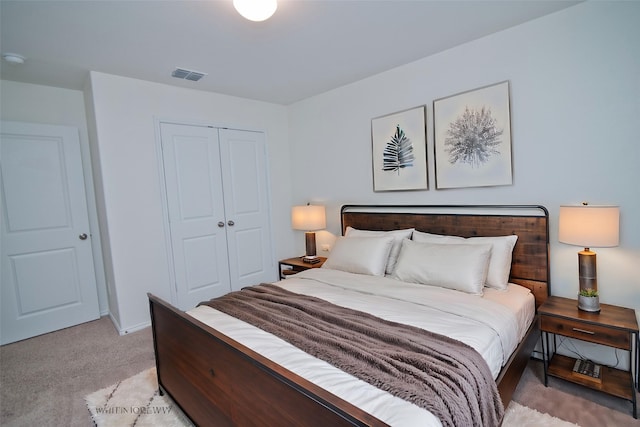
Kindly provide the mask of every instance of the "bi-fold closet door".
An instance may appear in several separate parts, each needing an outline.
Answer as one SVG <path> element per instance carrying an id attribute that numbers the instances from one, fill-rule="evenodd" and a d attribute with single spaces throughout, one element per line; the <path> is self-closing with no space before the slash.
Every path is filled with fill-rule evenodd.
<path id="1" fill-rule="evenodd" d="M 183 309 L 191 308 L 201 301 L 213 298 L 243 287 L 273 280 L 273 267 L 266 163 L 267 157 L 264 134 L 260 132 L 168 123 L 160 123 L 161 139 L 169 228 L 173 279 L 175 283 L 174 304 Z"/>

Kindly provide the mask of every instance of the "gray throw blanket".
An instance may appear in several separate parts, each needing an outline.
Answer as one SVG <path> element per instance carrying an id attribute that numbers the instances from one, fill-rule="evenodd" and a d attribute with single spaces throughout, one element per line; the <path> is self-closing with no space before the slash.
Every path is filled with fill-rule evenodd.
<path id="1" fill-rule="evenodd" d="M 244 321 L 268 332 L 360 379 L 431 412 L 446 426 L 499 426 L 505 411 L 489 368 L 481 356 L 470 346 L 450 338 L 414 327 L 384 320 L 365 313 L 337 306 L 321 299 L 293 293 L 271 284 L 261 284 L 202 303 Z"/>

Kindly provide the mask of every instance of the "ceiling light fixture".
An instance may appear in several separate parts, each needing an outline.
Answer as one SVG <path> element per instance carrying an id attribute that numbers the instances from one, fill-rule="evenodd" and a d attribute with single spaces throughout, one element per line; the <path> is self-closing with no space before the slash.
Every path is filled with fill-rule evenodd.
<path id="1" fill-rule="evenodd" d="M 11 53 L 4 53 L 6 54 L 2 54 L 2 58 L 7 62 L 13 64 L 23 64 L 25 61 L 25 57 L 22 56 L 17 54 Z"/>
<path id="2" fill-rule="evenodd" d="M 277 0 L 233 0 L 233 5 L 240 15 L 249 20 L 258 22 L 263 21 L 271 17 L 275 12 L 277 8 Z"/>

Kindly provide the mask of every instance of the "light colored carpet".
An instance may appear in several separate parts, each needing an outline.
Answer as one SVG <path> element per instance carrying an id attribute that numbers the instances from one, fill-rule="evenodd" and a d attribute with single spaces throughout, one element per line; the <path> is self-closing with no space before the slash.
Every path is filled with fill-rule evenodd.
<path id="1" fill-rule="evenodd" d="M 0 427 L 46 426 L 89 427 L 93 425 L 84 401 L 87 394 L 134 375 L 155 365 L 151 328 L 119 336 L 108 316 L 98 320 L 0 347 Z"/>
<path id="2" fill-rule="evenodd" d="M 91 394 L 85 398 L 89 410 L 96 426 L 100 427 L 145 426 L 172 427 L 193 426 L 167 396 L 158 396 L 156 372 L 154 367 L 125 380 Z M 578 427 L 576 425 L 526 407 L 515 402 L 511 402 L 505 413 L 503 427 Z"/>

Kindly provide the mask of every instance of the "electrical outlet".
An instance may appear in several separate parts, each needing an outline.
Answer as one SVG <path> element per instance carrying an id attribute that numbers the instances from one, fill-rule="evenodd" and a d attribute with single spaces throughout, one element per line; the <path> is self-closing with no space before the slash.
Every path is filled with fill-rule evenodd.
<path id="1" fill-rule="evenodd" d="M 321 246 L 321 250 L 325 252 L 329 252 L 330 250 L 330 245 L 328 244 L 322 244 Z"/>

